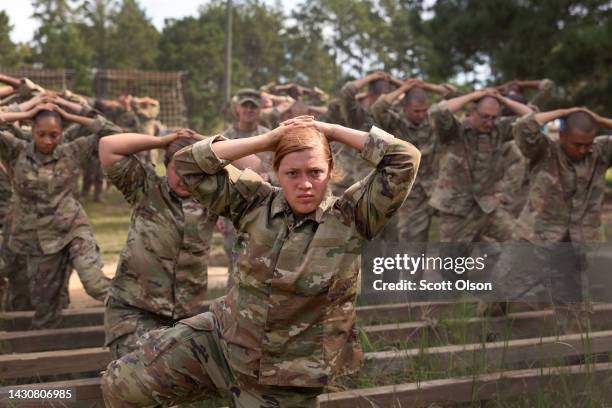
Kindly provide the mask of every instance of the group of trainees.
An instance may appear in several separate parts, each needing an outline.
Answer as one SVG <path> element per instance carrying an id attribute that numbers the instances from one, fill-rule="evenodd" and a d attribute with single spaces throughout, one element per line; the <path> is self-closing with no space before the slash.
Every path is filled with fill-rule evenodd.
<path id="1" fill-rule="evenodd" d="M 89 295 L 105 301 L 106 342 L 115 359 L 103 374 L 102 387 L 106 404 L 111 407 L 167 406 L 224 395 L 237 407 L 316 407 L 318 395 L 338 376 L 356 370 L 363 359 L 355 326 L 355 308 L 359 271 L 358 261 L 363 243 L 379 234 L 409 195 L 419 167 L 421 153 L 414 145 L 375 126 L 360 130 L 314 120 L 312 116 L 295 117 L 260 135 L 229 140 L 222 136 L 206 137 L 185 128 L 160 137 L 124 132 L 103 117 L 54 95 L 44 95 L 25 109 L 0 110 L 0 157 L 13 181 L 12 221 L 7 244 L 10 249 L 25 256 L 31 295 L 36 306 L 35 327 L 57 325 L 61 318 L 62 294 L 70 267 L 75 267 Z M 72 192 L 81 162 L 97 152 L 106 175 L 133 208 L 128 236 L 112 282 L 103 276 L 99 251 L 85 213 Z M 229 293 L 218 299 L 205 312 L 206 270 L 213 228 L 219 216 L 229 219 L 236 230 L 235 256 L 230 261 L 235 272 Z M 330 142 L 354 151 L 373 168 L 363 179 L 334 195 L 330 188 L 336 166 Z M 583 158 L 593 146 L 592 132 L 585 132 L 584 140 L 562 140 L 560 149 Z M 159 177 L 150 163 L 140 160 L 138 153 L 154 149 L 165 149 L 166 177 Z M 278 187 L 253 170 L 263 167 L 258 155 L 273 152 L 272 166 Z M 585 115 L 602 126 L 610 126 L 609 121 L 581 108 L 559 112 L 555 117 Z M 552 115 L 526 113 L 519 124 L 535 120 L 539 126 Z M 15 122 L 32 121 L 30 142 L 22 130 Z M 481 100 L 500 97 L 491 91 L 480 94 Z M 587 126 L 578 120 L 568 121 L 579 130 Z M 608 149 L 601 167 L 610 167 Z M 72 141 L 61 143 L 69 128 Z"/>
<path id="2" fill-rule="evenodd" d="M 355 306 L 359 269 L 358 260 L 362 242 L 375 236 L 407 197 L 419 167 L 420 153 L 415 147 L 375 127 L 368 132 L 316 121 L 310 116 L 296 117 L 259 136 L 235 140 L 203 136 L 184 128 L 164 137 L 125 133 L 101 116 L 83 116 L 64 108 L 57 95 L 49 95 L 25 112 L 0 111 L 0 158 L 8 168 L 14 190 L 13 213 L 8 246 L 26 257 L 31 294 L 36 300 L 35 320 L 41 327 L 61 321 L 61 292 L 70 266 L 76 269 L 89 295 L 106 302 L 105 322 L 108 344 L 116 359 L 102 376 L 105 403 L 112 407 L 171 405 L 225 395 L 238 407 L 269 406 L 298 407 L 317 406 L 317 397 L 336 376 L 357 369 L 363 357 L 355 327 Z M 72 192 L 80 164 L 97 150 L 107 178 L 119 189 L 132 208 L 130 230 L 112 282 L 103 276 L 100 255 L 87 216 Z M 230 219 L 238 233 L 235 282 L 229 293 L 212 304 L 209 312 L 203 312 L 206 281 L 200 278 L 205 273 L 212 231 L 218 215 Z M 365 180 L 340 197 L 333 196 L 328 187 L 335 168 L 329 141 L 346 144 L 375 168 Z M 161 177 L 136 154 L 154 148 L 165 149 L 166 177 Z M 251 169 L 261 167 L 257 153 L 274 152 L 273 167 L 281 187 L 273 186 Z M 81 136 L 63 144 L 68 121 L 82 126 Z M 17 137 L 23 121 L 32 121 L 30 142 Z"/>

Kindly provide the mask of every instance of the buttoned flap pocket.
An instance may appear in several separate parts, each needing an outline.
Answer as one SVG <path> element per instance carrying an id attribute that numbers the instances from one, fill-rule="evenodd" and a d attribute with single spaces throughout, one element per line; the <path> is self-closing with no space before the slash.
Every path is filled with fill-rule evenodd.
<path id="1" fill-rule="evenodd" d="M 178 344 L 178 339 L 174 332 L 177 328 L 176 326 L 171 328 L 165 328 L 153 330 L 146 333 L 140 338 L 139 342 L 141 343 L 142 357 L 144 365 L 148 366 L 155 362 L 159 358 Z"/>

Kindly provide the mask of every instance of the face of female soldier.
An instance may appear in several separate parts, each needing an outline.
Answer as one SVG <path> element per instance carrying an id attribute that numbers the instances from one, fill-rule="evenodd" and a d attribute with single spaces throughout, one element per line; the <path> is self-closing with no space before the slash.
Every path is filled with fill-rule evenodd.
<path id="1" fill-rule="evenodd" d="M 173 159 L 168 164 L 166 168 L 166 172 L 167 180 L 169 186 L 171 190 L 181 198 L 188 198 L 191 194 L 187 189 L 176 172 Z"/>
<path id="2" fill-rule="evenodd" d="M 62 131 L 61 122 L 52 116 L 44 116 L 38 118 L 35 122 L 32 131 L 33 138 L 36 150 L 45 155 L 51 155 L 61 141 Z"/>
<path id="3" fill-rule="evenodd" d="M 279 181 L 289 205 L 294 212 L 299 215 L 305 215 L 314 212 L 323 199 L 330 177 L 329 157 L 324 152 L 322 148 L 311 148 L 291 153 L 283 157 L 278 167 L 277 173 Z"/>

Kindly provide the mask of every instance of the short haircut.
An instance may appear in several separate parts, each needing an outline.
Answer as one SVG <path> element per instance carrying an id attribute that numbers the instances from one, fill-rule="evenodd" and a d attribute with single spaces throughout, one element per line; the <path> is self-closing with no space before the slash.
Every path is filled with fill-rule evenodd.
<path id="1" fill-rule="evenodd" d="M 597 130 L 598 126 L 595 120 L 589 113 L 582 111 L 578 111 L 569 114 L 565 119 L 564 124 L 563 131 L 566 132 L 574 130 L 578 130 L 585 133 L 591 133 Z"/>
<path id="2" fill-rule="evenodd" d="M 368 91 L 371 93 L 379 95 L 387 92 L 388 88 L 388 82 L 384 79 L 378 79 L 374 81 L 373 81 L 368 84 Z"/>
<path id="3" fill-rule="evenodd" d="M 484 104 L 491 102 L 495 103 L 496 105 L 501 106 L 500 102 L 499 101 L 496 97 L 488 95 L 486 95 L 477 101 L 476 101 L 475 105 L 478 109 L 479 108 Z"/>
<path id="4" fill-rule="evenodd" d="M 47 118 L 47 117 L 55 119 L 60 125 L 63 129 L 63 122 L 62 117 L 58 112 L 50 110 L 41 110 L 34 116 L 33 121 L 35 125 L 40 119 Z"/>
<path id="5" fill-rule="evenodd" d="M 428 103 L 428 98 L 427 94 L 422 88 L 418 87 L 414 87 L 408 91 L 404 96 L 403 100 L 402 100 L 404 104 L 413 103 L 411 102 L 420 103 Z"/>
<path id="6" fill-rule="evenodd" d="M 175 154 L 180 150 L 190 145 L 194 144 L 198 140 L 191 138 L 177 138 L 168 145 L 165 150 L 164 165 L 167 167 L 170 162 Z"/>

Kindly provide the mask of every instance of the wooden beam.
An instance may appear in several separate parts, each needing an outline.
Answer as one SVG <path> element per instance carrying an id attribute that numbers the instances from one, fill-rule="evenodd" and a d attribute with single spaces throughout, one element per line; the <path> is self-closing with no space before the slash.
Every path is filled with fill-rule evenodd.
<path id="1" fill-rule="evenodd" d="M 320 395 L 319 400 L 322 408 L 420 407 L 450 405 L 464 403 L 472 403 L 482 400 L 498 399 L 538 393 L 545 389 L 569 387 L 577 393 L 587 391 L 588 385 L 595 386 L 596 391 L 610 393 L 612 374 L 612 363 L 599 363 L 599 364 L 530 369 L 500 372 L 480 375 L 444 379 L 353 390 Z"/>
<path id="2" fill-rule="evenodd" d="M 490 369 L 512 368 L 540 367 L 563 364 L 564 359 L 576 357 L 580 358 L 586 355 L 606 354 L 612 352 L 612 330 L 605 331 L 539 338 L 521 339 L 488 343 L 481 343 L 378 352 L 366 353 L 364 372 L 370 374 L 382 373 L 393 374 L 409 371 L 424 359 L 430 359 L 441 370 L 457 368 L 469 369 L 478 366 Z"/>
<path id="3" fill-rule="evenodd" d="M 88 348 L 80 349 L 16 354 L 0 355 L 0 379 L 11 379 L 37 377 L 51 375 L 97 371 L 103 370 L 111 360 L 111 356 L 108 348 L 99 347 L 97 348 Z"/>
<path id="4" fill-rule="evenodd" d="M 104 307 L 90 307 L 92 308 L 70 309 L 64 309 L 62 312 L 63 319 L 60 328 L 99 325 L 104 324 Z M 10 312 L 0 313 L 0 331 L 24 331 L 29 330 L 34 313 L 33 311 L 21 311 L 19 312 Z"/>
<path id="5" fill-rule="evenodd" d="M 586 324 L 578 325 L 573 317 L 565 318 L 562 312 L 548 310 L 540 311 L 512 313 L 504 317 L 437 320 L 377 325 L 363 327 L 364 331 L 372 342 L 381 342 L 387 344 L 400 344 L 427 332 L 446 341 L 478 343 L 484 341 L 537 337 L 547 337 L 561 331 L 565 333 L 575 333 L 585 331 Z M 92 326 L 90 327 L 41 330 L 0 333 L 0 353 L 21 353 L 94 347 L 101 347 L 104 342 L 104 326 Z M 612 329 L 612 305 L 595 305 L 592 311 L 586 315 L 593 329 Z M 463 337 L 451 338 L 452 332 L 462 332 Z"/>

